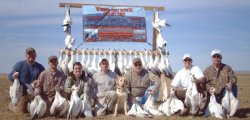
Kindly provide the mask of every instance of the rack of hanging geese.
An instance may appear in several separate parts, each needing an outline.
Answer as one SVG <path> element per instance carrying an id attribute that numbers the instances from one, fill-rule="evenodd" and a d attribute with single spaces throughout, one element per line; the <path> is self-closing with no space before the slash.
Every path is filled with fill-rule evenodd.
<path id="1" fill-rule="evenodd" d="M 140 51 L 134 50 L 124 50 L 118 49 L 110 50 L 112 49 L 107 50 L 97 49 L 80 49 L 72 50 L 72 48 L 75 42 L 75 37 L 74 39 L 71 35 L 71 26 L 73 22 L 72 21 L 70 15 L 70 6 L 66 5 L 65 17 L 63 21 L 63 29 L 66 34 L 65 41 L 66 48 L 64 49 L 60 49 L 59 52 L 59 58 L 58 60 L 59 64 L 59 68 L 64 72 L 66 76 L 72 71 L 73 71 L 73 66 L 74 62 L 81 62 L 82 65 L 85 72 L 88 73 L 93 74 L 100 70 L 100 68 L 99 64 L 102 59 L 105 58 L 109 61 L 109 69 L 115 72 L 119 75 L 122 75 L 128 72 L 133 66 L 132 62 L 134 58 L 139 58 L 141 59 L 143 68 L 147 69 L 158 75 L 162 74 L 163 73 L 167 76 L 172 76 L 172 71 L 168 58 L 168 52 L 164 53 L 165 52 L 161 52 L 149 50 Z M 158 12 L 156 12 L 156 16 L 158 20 Z"/>

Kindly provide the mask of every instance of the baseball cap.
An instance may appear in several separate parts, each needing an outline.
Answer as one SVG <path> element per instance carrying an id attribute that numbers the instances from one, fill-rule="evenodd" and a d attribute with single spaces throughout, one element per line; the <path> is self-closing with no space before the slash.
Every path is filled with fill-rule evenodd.
<path id="1" fill-rule="evenodd" d="M 193 59 L 192 58 L 190 54 L 186 54 L 183 56 L 183 60 L 187 58 Z"/>
<path id="2" fill-rule="evenodd" d="M 218 54 L 222 56 L 221 53 L 221 51 L 216 49 L 211 52 L 211 57 L 215 55 L 216 54 Z"/>
<path id="3" fill-rule="evenodd" d="M 133 58 L 133 63 L 140 62 L 141 64 L 141 59 L 139 58 L 135 58 L 134 60 Z"/>
<path id="4" fill-rule="evenodd" d="M 48 59 L 49 62 L 53 60 L 56 60 L 57 62 L 57 57 L 53 55 L 54 56 L 50 56 Z"/>
<path id="5" fill-rule="evenodd" d="M 26 50 L 27 55 L 29 52 L 36 53 L 35 49 L 31 47 L 28 47 Z"/>

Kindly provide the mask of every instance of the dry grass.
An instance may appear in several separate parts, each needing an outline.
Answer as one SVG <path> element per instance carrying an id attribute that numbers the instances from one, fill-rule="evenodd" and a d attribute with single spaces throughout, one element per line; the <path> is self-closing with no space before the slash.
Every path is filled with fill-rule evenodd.
<path id="1" fill-rule="evenodd" d="M 247 85 L 250 85 L 250 73 L 239 73 L 237 74 L 238 80 L 238 98 L 240 103 L 239 106 L 238 111 L 237 111 L 235 116 L 230 118 L 230 119 L 234 120 L 245 119 L 250 119 L 250 100 L 249 102 L 250 94 L 250 87 Z M 3 120 L 19 120 L 30 119 L 30 115 L 28 114 L 14 113 L 11 112 L 6 110 L 6 107 L 10 101 L 9 95 L 8 90 L 9 92 L 9 87 L 11 83 L 7 78 L 7 75 L 5 74 L 1 74 L 3 75 L 0 75 L 0 101 L 0 119 Z M 109 120 L 114 119 L 121 120 L 130 119 L 128 120 L 143 119 L 149 120 L 153 119 L 162 120 L 169 119 L 180 120 L 178 119 L 189 120 L 199 120 L 204 119 L 202 116 L 195 117 L 187 116 L 182 117 L 177 115 L 176 115 L 169 117 L 162 116 L 158 117 L 148 118 L 138 118 L 130 117 L 123 115 L 119 114 L 116 118 L 111 115 L 104 116 L 100 117 L 94 117 L 94 119 L 99 120 L 103 120 L 107 119 Z M 47 118 L 42 118 L 45 120 L 57 119 L 54 117 L 45 117 Z M 206 119 L 211 120 L 215 118 L 210 117 L 206 118 Z"/>

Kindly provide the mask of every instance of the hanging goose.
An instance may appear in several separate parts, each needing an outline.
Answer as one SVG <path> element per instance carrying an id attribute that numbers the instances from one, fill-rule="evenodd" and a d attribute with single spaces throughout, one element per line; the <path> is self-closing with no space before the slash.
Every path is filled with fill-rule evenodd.
<path id="1" fill-rule="evenodd" d="M 71 29 L 72 21 L 70 15 L 70 9 L 69 5 L 64 6 L 66 7 L 65 16 L 64 20 L 63 21 L 63 26 L 62 24 L 64 32 L 69 33 L 71 32 L 70 27 Z"/>
<path id="2" fill-rule="evenodd" d="M 70 58 L 68 54 L 68 50 L 66 50 L 65 53 L 65 57 L 63 61 L 62 62 L 62 67 L 61 65 L 62 69 L 62 70 L 65 75 L 66 76 L 67 76 L 69 72 L 68 65 Z"/>
<path id="3" fill-rule="evenodd" d="M 111 71 L 114 71 L 115 68 L 115 64 L 113 60 L 113 53 L 112 55 L 113 52 L 110 48 L 109 51 L 109 67 Z"/>
<path id="4" fill-rule="evenodd" d="M 159 17 L 159 15 L 158 11 L 155 11 L 154 15 L 154 19 L 155 19 L 152 23 L 152 25 L 156 30 L 160 32 L 161 31 L 161 27 L 165 27 L 166 26 L 170 27 L 171 26 L 167 23 L 166 19 L 162 19 L 162 21 Z"/>
<path id="5" fill-rule="evenodd" d="M 93 51 L 92 49 L 93 57 L 90 67 L 89 66 L 88 71 L 92 74 L 96 73 L 98 70 L 97 66 L 96 53 L 97 51 L 93 49 Z"/>
<path id="6" fill-rule="evenodd" d="M 72 51 L 74 50 L 70 51 L 70 62 L 68 63 L 68 67 L 69 73 L 73 71 L 73 65 L 75 61 L 74 56 L 74 51 Z"/>
<path id="7" fill-rule="evenodd" d="M 145 67 L 145 61 L 143 55 L 144 54 L 140 51 L 139 53 L 142 64 L 143 67 Z"/>
<path id="8" fill-rule="evenodd" d="M 129 50 L 129 54 L 128 52 L 129 58 L 127 66 L 125 66 L 126 71 L 129 71 L 132 67 L 132 60 L 133 62 L 132 56 L 133 50 Z"/>
<path id="9" fill-rule="evenodd" d="M 124 75 L 124 67 L 122 54 L 122 50 L 118 50 L 118 59 L 117 64 L 119 69 L 122 75 L 123 73 Z"/>
<path id="10" fill-rule="evenodd" d="M 17 105 L 18 101 L 22 95 L 23 93 L 23 87 L 20 83 L 19 79 L 17 78 L 16 80 L 15 78 L 12 86 L 10 86 L 10 92 L 9 90 L 11 101 L 12 104 Z M 15 72 L 15 74 L 14 72 L 15 76 L 19 76 L 19 72 Z"/>
<path id="11" fill-rule="evenodd" d="M 126 68 L 127 65 L 128 67 L 128 60 L 127 53 L 124 48 L 123 52 L 124 56 L 123 63 L 124 67 L 123 70 L 124 68 L 124 73 L 127 73 L 128 71 Z"/>
<path id="12" fill-rule="evenodd" d="M 71 49 L 75 43 L 76 39 L 71 36 L 73 35 L 69 34 L 66 34 L 65 41 L 66 48 L 71 50 Z"/>

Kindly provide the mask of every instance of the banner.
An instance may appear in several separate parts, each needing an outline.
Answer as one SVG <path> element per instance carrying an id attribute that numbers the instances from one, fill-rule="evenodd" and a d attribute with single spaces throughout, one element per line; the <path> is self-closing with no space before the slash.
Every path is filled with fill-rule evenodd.
<path id="1" fill-rule="evenodd" d="M 146 42 L 147 37 L 146 24 L 145 13 L 144 8 L 134 7 L 121 7 L 99 6 L 83 6 L 83 41 L 88 42 L 105 42 L 109 41 L 128 42 Z"/>

